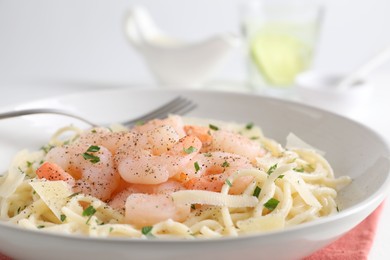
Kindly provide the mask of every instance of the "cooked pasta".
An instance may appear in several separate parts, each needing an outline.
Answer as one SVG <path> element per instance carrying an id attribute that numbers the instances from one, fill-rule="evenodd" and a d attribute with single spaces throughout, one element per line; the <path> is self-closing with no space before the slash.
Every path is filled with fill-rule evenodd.
<path id="1" fill-rule="evenodd" d="M 288 135 L 286 147 L 264 136 L 260 128 L 250 123 L 245 125 L 218 121 L 171 116 L 163 120 L 153 120 L 129 130 L 121 126 L 83 130 L 73 127 L 61 128 L 41 150 L 32 152 L 24 150 L 17 154 L 4 175 L 0 177 L 0 220 L 29 229 L 38 229 L 44 231 L 100 237 L 167 238 L 214 238 L 272 231 L 286 228 L 333 214 L 339 211 L 336 199 L 337 191 L 350 183 L 351 179 L 346 176 L 336 178 L 333 170 L 320 151 L 311 147 L 292 134 Z"/>

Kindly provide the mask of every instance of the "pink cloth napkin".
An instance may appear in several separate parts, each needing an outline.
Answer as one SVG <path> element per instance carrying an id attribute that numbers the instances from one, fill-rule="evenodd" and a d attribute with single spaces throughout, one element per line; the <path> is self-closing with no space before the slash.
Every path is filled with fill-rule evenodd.
<path id="1" fill-rule="evenodd" d="M 383 202 L 376 210 L 357 226 L 346 234 L 333 243 L 326 247 L 320 250 L 308 257 L 304 258 L 304 260 L 362 260 L 367 259 L 374 239 L 378 221 L 380 215 L 383 207 Z"/>
<path id="2" fill-rule="evenodd" d="M 302 260 L 362 260 L 367 259 L 370 250 L 372 245 L 379 217 L 383 207 L 383 202 L 375 211 L 362 222 L 357 226 L 342 237 L 330 245 L 318 251 L 312 255 Z M 4 255 L 0 254 L 0 260 L 10 260 L 12 259 Z"/>

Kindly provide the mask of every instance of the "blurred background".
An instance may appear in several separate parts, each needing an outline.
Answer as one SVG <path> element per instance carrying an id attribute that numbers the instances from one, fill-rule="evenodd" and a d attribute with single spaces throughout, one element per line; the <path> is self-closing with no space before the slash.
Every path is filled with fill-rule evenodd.
<path id="1" fill-rule="evenodd" d="M 191 1 L 169 0 L 162 1 L 152 0 L 119 0 L 115 1 L 99 0 L 33 0 L 0 0 L 0 88 L 12 85 L 31 83 L 42 84 L 62 83 L 75 84 L 96 84 L 115 85 L 154 84 L 155 80 L 149 71 L 142 58 L 129 43 L 123 32 L 123 20 L 126 10 L 136 4 L 141 4 L 147 8 L 160 28 L 169 33 L 185 40 L 194 41 L 200 40 L 221 32 L 240 32 L 238 7 L 245 0 L 203 0 Z M 322 70 L 350 71 L 376 53 L 390 41 L 390 34 L 386 33 L 390 23 L 390 0 L 323 0 L 326 10 L 314 59 L 313 67 Z M 217 73 L 213 76 L 213 80 L 232 81 L 245 81 L 245 63 L 241 49 L 236 49 Z M 381 71 L 387 71 L 390 66 L 381 67 Z"/>
<path id="2" fill-rule="evenodd" d="M 53 95 L 60 95 L 87 89 L 112 87 L 151 86 L 157 83 L 144 59 L 124 35 L 124 18 L 127 11 L 134 5 L 141 5 L 147 8 L 158 26 L 169 34 L 190 42 L 201 41 L 219 33 L 226 32 L 241 34 L 239 8 L 247 0 L 163 0 L 115 0 L 0 0 L 0 98 L 0 106 L 7 106 Z M 312 68 L 319 71 L 329 71 L 348 72 L 352 71 L 390 43 L 389 27 L 390 23 L 390 0 L 318 0 L 326 7 L 314 52 Z M 352 100 L 344 97 L 338 102 L 347 108 L 354 104 L 354 117 L 389 138 L 390 124 L 382 117 L 383 111 L 389 111 L 390 77 L 386 75 L 390 68 L 388 61 L 371 75 L 374 95 L 372 99 L 366 99 L 369 103 L 365 105 L 358 99 L 352 99 L 355 104 L 344 102 Z M 230 85 L 229 89 L 242 90 L 248 78 L 245 48 L 235 48 L 220 68 L 209 80 L 223 86 Z M 387 259 L 386 249 L 390 236 L 387 219 L 383 216 L 383 221 L 379 229 L 372 253 L 372 259 Z M 317 91 L 317 100 L 326 100 L 325 107 L 335 108 L 336 112 L 342 112 L 332 102 L 331 95 L 327 99 Z M 385 215 L 390 216 L 388 206 Z M 358 95 L 365 97 L 365 92 Z M 344 96 L 349 96 L 348 90 Z"/>

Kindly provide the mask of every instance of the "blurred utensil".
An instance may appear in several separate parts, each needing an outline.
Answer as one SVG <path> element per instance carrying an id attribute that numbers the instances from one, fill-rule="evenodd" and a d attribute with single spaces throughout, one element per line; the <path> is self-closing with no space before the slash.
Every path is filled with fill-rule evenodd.
<path id="1" fill-rule="evenodd" d="M 360 66 L 340 81 L 337 86 L 337 89 L 341 91 L 346 89 L 352 86 L 357 83 L 360 79 L 365 78 L 372 72 L 390 59 L 390 46 L 387 47 L 372 58 Z"/>
<path id="2" fill-rule="evenodd" d="M 133 126 L 140 122 L 144 122 L 150 120 L 158 118 L 160 119 L 164 118 L 170 114 L 184 115 L 192 110 L 197 106 L 190 100 L 179 96 L 167 103 L 143 115 L 133 119 L 122 122 L 121 124 L 127 127 Z M 56 114 L 71 117 L 79 120 L 84 122 L 93 127 L 99 126 L 99 125 L 81 116 L 68 111 L 59 109 L 43 108 L 38 108 L 36 109 L 29 109 L 0 113 L 0 119 L 5 119 L 9 118 L 22 116 L 36 114 Z"/>

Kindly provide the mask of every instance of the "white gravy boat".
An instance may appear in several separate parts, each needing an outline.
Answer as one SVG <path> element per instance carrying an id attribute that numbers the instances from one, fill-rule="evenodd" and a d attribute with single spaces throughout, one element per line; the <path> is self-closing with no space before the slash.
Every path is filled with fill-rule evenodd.
<path id="1" fill-rule="evenodd" d="M 125 33 L 129 41 L 144 58 L 149 67 L 158 80 L 162 85 L 174 87 L 199 87 L 212 77 L 215 72 L 226 62 L 227 58 L 231 51 L 241 45 L 241 39 L 237 36 L 228 33 L 224 34 L 216 35 L 202 41 L 193 43 L 185 42 L 165 34 L 156 26 L 146 9 L 140 6 L 135 6 L 129 10 L 125 18 Z"/>

